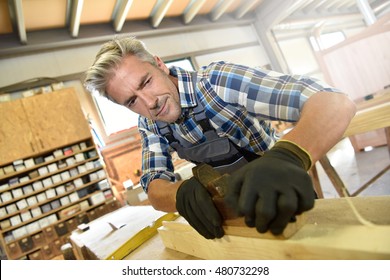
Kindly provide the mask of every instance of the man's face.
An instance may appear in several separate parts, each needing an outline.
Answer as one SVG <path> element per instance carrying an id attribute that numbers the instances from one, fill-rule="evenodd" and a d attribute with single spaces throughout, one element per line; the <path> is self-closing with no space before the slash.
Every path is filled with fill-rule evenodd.
<path id="1" fill-rule="evenodd" d="M 113 70 L 113 74 L 108 83 L 106 90 L 109 96 L 118 103 L 145 117 L 154 120 L 158 120 L 170 123 L 175 122 L 179 117 L 181 113 L 181 109 L 177 84 L 177 79 L 169 75 L 169 70 L 159 57 L 155 57 L 158 66 L 156 67 L 147 62 L 143 62 L 137 56 L 129 55 L 123 59 L 121 64 L 117 68 Z"/>

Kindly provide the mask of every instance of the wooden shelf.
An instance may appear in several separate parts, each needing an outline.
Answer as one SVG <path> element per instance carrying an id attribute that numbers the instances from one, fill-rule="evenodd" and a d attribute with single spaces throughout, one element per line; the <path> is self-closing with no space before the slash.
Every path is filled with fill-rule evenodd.
<path id="1" fill-rule="evenodd" d="M 69 100 L 76 101 L 77 97 L 74 90 L 69 90 L 53 93 L 13 103 L 0 107 L 0 111 L 12 111 L 24 109 L 26 115 L 33 114 L 38 120 L 48 115 L 39 131 L 35 126 L 33 130 L 19 131 L 17 133 L 37 133 L 35 144 L 31 146 L 32 150 L 27 152 L 24 156 L 14 157 L 21 152 L 8 152 L 6 157 L 0 159 L 0 243 L 6 253 L 7 259 L 19 259 L 23 258 L 32 259 L 40 258 L 50 259 L 61 253 L 59 248 L 61 244 L 67 242 L 66 238 L 77 225 L 85 219 L 91 220 L 119 206 L 113 198 L 111 186 L 88 126 L 79 104 L 69 104 Z M 36 106 L 46 114 L 38 113 L 33 105 L 39 102 L 52 105 L 42 110 L 42 106 Z M 6 147 L 11 147 L 14 151 L 20 148 L 8 138 L 4 142 Z M 43 252 L 44 248 L 53 246 L 58 245 L 51 253 Z M 5 129 L 12 129 L 12 125 L 0 125 L 0 132 Z M 59 126 L 66 126 L 63 131 L 59 134 Z M 29 106 L 17 106 L 29 102 Z M 63 120 L 58 119 L 61 115 L 65 115 Z M 29 137 L 21 136 L 24 140 Z M 43 126 L 47 128 L 43 133 Z M 56 104 L 61 104 L 57 109 Z M 70 128 L 75 129 L 70 132 Z M 72 135 L 62 135 L 68 133 Z M 55 112 L 46 112 L 51 110 Z"/>

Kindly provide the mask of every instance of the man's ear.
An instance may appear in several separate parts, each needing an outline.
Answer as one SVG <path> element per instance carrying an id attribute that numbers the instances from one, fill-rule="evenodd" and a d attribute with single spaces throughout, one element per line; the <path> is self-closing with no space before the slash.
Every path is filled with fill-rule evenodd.
<path id="1" fill-rule="evenodd" d="M 154 58 L 158 67 L 159 68 L 165 72 L 167 74 L 169 74 L 169 70 L 167 66 L 165 64 L 160 57 L 156 56 L 154 56 Z"/>

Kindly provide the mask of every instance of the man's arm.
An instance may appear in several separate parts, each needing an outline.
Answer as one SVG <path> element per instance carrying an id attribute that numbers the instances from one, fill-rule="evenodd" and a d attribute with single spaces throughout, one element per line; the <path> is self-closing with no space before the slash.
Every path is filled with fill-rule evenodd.
<path id="1" fill-rule="evenodd" d="M 148 191 L 148 198 L 153 207 L 157 210 L 168 212 L 176 212 L 176 194 L 179 187 L 183 181 L 171 182 L 167 180 L 161 179 L 155 179 L 149 184 Z"/>
<path id="2" fill-rule="evenodd" d="M 356 112 L 356 106 L 346 95 L 338 93 L 328 92 L 318 92 L 309 98 L 305 104 L 302 111 L 301 116 L 295 128 L 285 135 L 282 139 L 291 141 L 297 144 L 306 150 L 311 156 L 313 164 L 327 153 L 334 145 L 338 143 Z"/>
<path id="3" fill-rule="evenodd" d="M 287 134 L 260 158 L 249 163 L 232 174 L 229 180 L 229 187 L 226 191 L 225 201 L 239 214 L 245 217 L 246 224 L 251 227 L 255 226 L 261 234 L 269 230 L 275 234 L 280 234 L 291 220 L 297 215 L 309 210 L 314 206 L 314 192 L 311 180 L 307 172 L 311 165 L 326 154 L 340 139 L 348 126 L 356 111 L 354 103 L 346 96 L 340 93 L 318 92 L 311 96 L 304 105 L 297 125 L 291 132 Z"/>

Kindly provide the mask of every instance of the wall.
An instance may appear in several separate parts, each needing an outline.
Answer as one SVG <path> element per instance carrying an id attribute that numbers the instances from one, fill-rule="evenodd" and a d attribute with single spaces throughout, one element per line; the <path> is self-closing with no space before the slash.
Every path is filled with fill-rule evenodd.
<path id="1" fill-rule="evenodd" d="M 206 65 L 212 61 L 221 60 L 227 60 L 234 63 L 237 63 L 253 67 L 260 66 L 264 66 L 269 64 L 269 60 L 262 47 L 259 44 L 258 46 L 254 46 L 242 48 L 216 52 L 203 55 L 199 55 L 195 57 L 195 62 L 199 65 Z"/>
<path id="2" fill-rule="evenodd" d="M 301 38 L 296 38 L 284 40 L 279 41 L 279 45 L 283 53 L 290 70 L 294 74 L 308 74 L 320 71 L 318 65 L 308 38 L 300 37 Z"/>
<path id="3" fill-rule="evenodd" d="M 390 15 L 366 29 L 362 32 L 331 48 L 321 52 L 320 57 L 323 62 L 323 71 L 327 72 L 333 84 L 345 92 L 349 93 L 352 99 L 356 100 L 361 99 L 368 95 L 373 94 L 381 90 L 390 85 L 390 32 L 388 25 L 390 22 Z"/>

